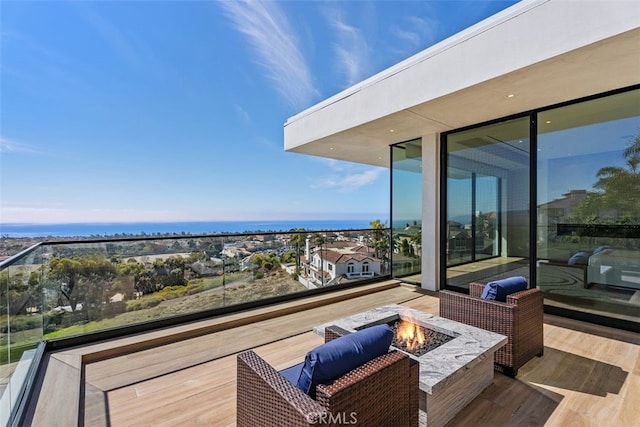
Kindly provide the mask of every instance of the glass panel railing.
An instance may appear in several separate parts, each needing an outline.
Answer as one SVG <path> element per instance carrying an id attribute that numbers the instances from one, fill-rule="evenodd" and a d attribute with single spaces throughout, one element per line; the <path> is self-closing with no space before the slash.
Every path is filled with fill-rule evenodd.
<path id="1" fill-rule="evenodd" d="M 0 266 L 0 336 L 0 425 L 6 425 L 13 408 L 16 404 L 36 350 L 43 337 L 42 316 L 42 247 L 38 247 L 17 256 Z"/>
<path id="2" fill-rule="evenodd" d="M 0 413 L 9 414 L 13 405 L 11 397 L 21 386 L 18 375 L 28 364 L 30 354 L 41 341 L 72 337 L 232 306 L 296 294 L 304 295 L 315 289 L 348 285 L 389 275 L 389 229 L 380 229 L 321 231 L 298 230 L 289 232 L 141 238 L 109 240 L 64 241 L 43 243 L 0 264 L 0 313 L 3 319 L 0 325 L 0 391 L 3 397 Z"/>

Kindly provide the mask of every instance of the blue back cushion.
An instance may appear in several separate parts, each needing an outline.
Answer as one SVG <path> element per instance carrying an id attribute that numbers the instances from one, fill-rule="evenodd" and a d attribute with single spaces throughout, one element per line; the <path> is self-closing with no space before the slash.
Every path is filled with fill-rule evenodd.
<path id="1" fill-rule="evenodd" d="M 611 249 L 611 246 L 607 245 L 603 245 L 593 250 L 593 255 L 597 254 L 607 249 Z"/>
<path id="2" fill-rule="evenodd" d="M 527 289 L 527 281 L 525 277 L 521 276 L 515 276 L 509 278 L 493 281 L 486 284 L 481 297 L 483 299 L 506 302 L 507 295 Z"/>
<path id="3" fill-rule="evenodd" d="M 293 384 L 297 384 L 304 362 L 300 363 L 285 369 L 278 371 L 283 377 Z"/>
<path id="4" fill-rule="evenodd" d="M 590 254 L 586 252 L 576 252 L 570 257 L 568 261 L 568 265 L 587 265 L 589 261 Z"/>
<path id="5" fill-rule="evenodd" d="M 301 390 L 315 399 L 316 385 L 323 383 L 327 383 L 338 378 L 346 373 L 367 362 L 388 352 L 393 338 L 393 333 L 389 325 L 383 324 L 370 327 L 335 339 L 315 348 L 307 353 L 297 385 Z"/>

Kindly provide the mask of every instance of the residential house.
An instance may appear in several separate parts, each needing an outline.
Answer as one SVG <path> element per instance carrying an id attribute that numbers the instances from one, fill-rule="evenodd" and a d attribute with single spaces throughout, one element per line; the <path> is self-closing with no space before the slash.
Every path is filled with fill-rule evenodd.
<path id="1" fill-rule="evenodd" d="M 305 273 L 305 281 L 320 287 L 343 283 L 356 279 L 372 278 L 381 274 L 381 261 L 375 255 L 373 249 L 353 242 L 345 241 L 330 242 L 324 245 L 311 248 L 309 239 L 307 239 L 305 251 L 305 255 L 302 259 L 302 269 Z"/>

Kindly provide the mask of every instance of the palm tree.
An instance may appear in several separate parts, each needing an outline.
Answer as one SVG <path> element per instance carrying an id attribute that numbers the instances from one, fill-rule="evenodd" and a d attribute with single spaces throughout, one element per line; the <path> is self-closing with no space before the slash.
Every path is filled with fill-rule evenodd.
<path id="1" fill-rule="evenodd" d="M 323 250 L 323 246 L 326 242 L 326 238 L 324 234 L 320 233 L 315 233 L 312 238 L 312 240 L 316 245 L 320 247 L 320 255 L 321 263 L 320 267 L 321 281 L 322 286 L 324 286 L 324 263 Z"/>
<path id="2" fill-rule="evenodd" d="M 295 244 L 296 248 L 295 255 L 296 253 L 296 272 L 300 273 L 299 272 L 300 264 L 300 245 L 305 242 L 306 234 L 304 233 L 305 229 L 303 228 L 299 228 L 295 229 L 292 229 L 293 233 L 290 238 L 289 243 L 291 244 Z"/>
<path id="3" fill-rule="evenodd" d="M 411 236 L 410 240 L 412 251 L 412 256 L 421 256 L 422 235 L 420 230 Z"/>
<path id="4" fill-rule="evenodd" d="M 370 225 L 373 230 L 372 235 L 371 243 L 375 251 L 375 256 L 382 260 L 382 273 L 386 272 L 386 263 L 388 256 L 388 250 L 390 246 L 390 240 L 388 236 L 386 224 L 380 223 L 382 222 L 378 219 L 370 222 Z"/>
<path id="5" fill-rule="evenodd" d="M 597 191 L 586 196 L 576 211 L 580 217 L 596 219 L 602 210 L 617 211 L 617 217 L 638 218 L 640 210 L 640 200 L 637 196 L 640 192 L 640 173 L 639 169 L 640 163 L 640 133 L 633 138 L 631 143 L 623 152 L 625 167 L 613 166 L 606 166 L 598 170 L 596 175 L 597 181 L 593 186 Z"/>

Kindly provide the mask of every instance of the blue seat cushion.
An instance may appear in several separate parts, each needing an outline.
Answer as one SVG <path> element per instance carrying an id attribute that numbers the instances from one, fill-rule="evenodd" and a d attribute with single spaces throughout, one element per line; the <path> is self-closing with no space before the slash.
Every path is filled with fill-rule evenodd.
<path id="1" fill-rule="evenodd" d="M 527 289 L 527 279 L 521 275 L 490 282 L 486 284 L 481 295 L 481 299 L 494 300 L 504 302 L 506 302 L 507 295 Z"/>
<path id="2" fill-rule="evenodd" d="M 297 385 L 304 363 L 305 362 L 300 363 L 285 369 L 278 371 L 283 376 L 290 382 L 295 385 Z"/>
<path id="3" fill-rule="evenodd" d="M 372 326 L 337 338 L 315 348 L 307 353 L 297 384 L 300 389 L 311 397 L 315 399 L 316 389 L 317 384 L 329 383 L 359 366 L 388 352 L 393 338 L 393 332 L 387 324 Z"/>

